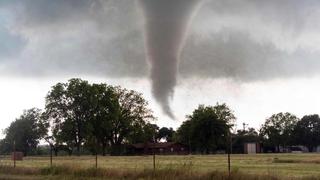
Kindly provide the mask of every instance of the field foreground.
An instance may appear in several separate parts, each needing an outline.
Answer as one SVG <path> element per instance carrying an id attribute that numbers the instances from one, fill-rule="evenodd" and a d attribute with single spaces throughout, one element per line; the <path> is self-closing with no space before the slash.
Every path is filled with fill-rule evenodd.
<path id="1" fill-rule="evenodd" d="M 50 167 L 50 157 L 27 157 L 22 161 L 17 162 L 17 167 L 13 169 L 13 162 L 7 157 L 0 158 L 0 179 L 228 179 L 226 155 L 210 155 L 206 156 L 194 155 L 189 156 L 156 156 L 156 172 L 153 171 L 153 165 L 152 156 L 144 156 L 114 157 L 108 156 L 104 157 L 98 156 L 98 169 L 95 168 L 95 156 L 90 156 L 70 157 L 66 156 L 53 158 L 53 167 Z M 255 155 L 231 155 L 231 165 L 232 173 L 230 179 L 262 179 L 320 179 L 320 154 L 259 154 Z"/>

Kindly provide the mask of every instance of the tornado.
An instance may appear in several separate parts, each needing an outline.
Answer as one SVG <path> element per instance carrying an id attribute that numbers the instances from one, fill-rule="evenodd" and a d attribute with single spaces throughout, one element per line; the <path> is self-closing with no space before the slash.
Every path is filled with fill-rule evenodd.
<path id="1" fill-rule="evenodd" d="M 172 98 L 174 93 L 174 89 L 177 83 L 177 74 L 181 51 L 182 51 L 190 22 L 200 4 L 200 0 L 138 0 L 138 3 L 143 12 L 145 23 L 145 27 L 144 31 L 145 37 L 146 54 L 150 67 L 150 75 L 152 83 L 152 92 L 157 102 L 161 105 L 163 112 L 167 114 L 170 118 L 175 119 L 174 113 L 170 107 L 170 101 Z"/>

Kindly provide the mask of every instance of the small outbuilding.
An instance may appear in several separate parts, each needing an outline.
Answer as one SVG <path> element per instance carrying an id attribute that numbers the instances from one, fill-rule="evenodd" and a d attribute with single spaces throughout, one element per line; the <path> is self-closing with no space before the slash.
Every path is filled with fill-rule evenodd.
<path id="1" fill-rule="evenodd" d="M 244 153 L 247 154 L 256 154 L 261 152 L 261 148 L 260 144 L 255 142 L 250 142 L 252 143 L 245 143 L 244 146 Z"/>
<path id="2" fill-rule="evenodd" d="M 130 146 L 130 150 L 131 154 L 138 155 L 150 155 L 154 153 L 160 155 L 185 155 L 189 153 L 189 151 L 188 147 L 180 143 L 170 142 L 162 142 L 158 143 L 141 143 L 133 144 Z"/>

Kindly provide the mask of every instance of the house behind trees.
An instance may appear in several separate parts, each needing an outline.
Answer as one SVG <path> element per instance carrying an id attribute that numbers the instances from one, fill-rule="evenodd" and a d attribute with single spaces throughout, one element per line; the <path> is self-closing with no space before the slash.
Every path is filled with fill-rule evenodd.
<path id="1" fill-rule="evenodd" d="M 159 143 L 142 143 L 132 144 L 129 148 L 130 154 L 135 155 L 150 155 L 154 153 L 160 155 L 184 155 L 189 154 L 189 148 L 186 146 L 180 143 L 172 142 L 161 142 Z"/>

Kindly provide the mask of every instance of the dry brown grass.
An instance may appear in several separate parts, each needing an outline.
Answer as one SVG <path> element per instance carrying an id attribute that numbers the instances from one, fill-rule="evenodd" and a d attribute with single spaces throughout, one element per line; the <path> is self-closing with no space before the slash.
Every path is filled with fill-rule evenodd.
<path id="1" fill-rule="evenodd" d="M 34 168 L 18 167 L 14 168 L 9 166 L 1 166 L 0 168 L 0 179 L 68 179 L 121 179 L 125 180 L 127 179 L 138 180 L 142 179 L 149 180 L 153 179 L 154 180 L 160 179 L 163 180 L 271 180 L 281 180 L 285 178 L 272 175 L 258 175 L 248 174 L 238 171 L 233 171 L 230 176 L 225 172 L 216 171 L 210 172 L 201 172 L 193 170 L 191 167 L 184 167 L 176 169 L 166 168 L 168 169 L 161 169 L 154 171 L 149 169 L 141 170 L 129 170 L 94 168 L 80 168 L 68 166 L 58 166 L 43 168 Z M 286 178 L 289 179 L 318 180 L 320 178 L 312 177 L 306 177 L 302 178 Z M 7 176 L 1 176 L 5 174 Z"/>
<path id="2" fill-rule="evenodd" d="M 312 160 L 308 159 L 304 160 L 298 159 L 288 159 L 274 158 L 272 162 L 275 163 L 295 163 L 300 164 L 298 163 L 305 164 L 320 164 L 320 160 Z"/>
<path id="3" fill-rule="evenodd" d="M 156 163 L 157 171 L 153 173 L 152 156 L 123 156 L 117 157 L 109 156 L 103 157 L 99 156 L 98 169 L 91 168 L 95 166 L 94 156 L 71 157 L 65 156 L 54 157 L 52 169 L 50 165 L 49 157 L 27 157 L 22 161 L 17 162 L 17 168 L 12 168 L 13 164 L 9 158 L 4 158 L 0 159 L 0 179 L 60 179 L 58 180 L 67 179 L 162 179 L 160 180 L 181 179 L 228 179 L 227 171 L 227 163 L 225 155 L 208 155 L 204 156 L 198 155 L 193 155 L 189 156 L 156 156 Z M 280 179 L 290 180 L 293 179 L 320 179 L 320 158 L 319 154 L 258 154 L 256 155 L 232 155 L 232 174 L 229 179 L 251 180 Z"/>

